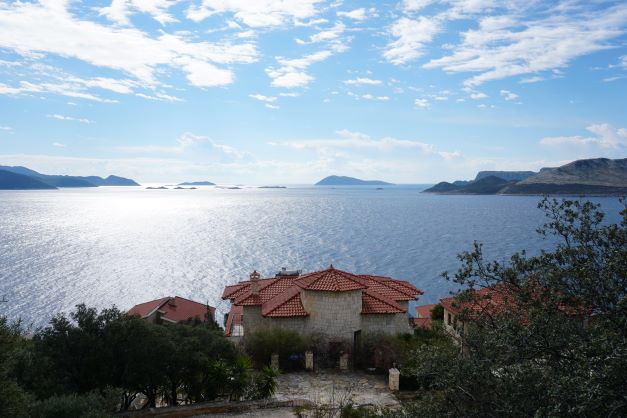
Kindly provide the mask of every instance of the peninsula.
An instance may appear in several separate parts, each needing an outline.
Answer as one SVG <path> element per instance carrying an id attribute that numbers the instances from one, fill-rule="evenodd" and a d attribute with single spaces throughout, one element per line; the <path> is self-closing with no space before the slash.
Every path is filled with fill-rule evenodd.
<path id="1" fill-rule="evenodd" d="M 423 191 L 427 193 L 450 194 L 499 194 L 522 195 L 560 194 L 581 195 L 622 195 L 627 194 L 627 159 L 618 159 L 597 158 L 578 160 L 556 168 L 543 168 L 538 173 L 514 171 L 500 171 L 480 172 L 472 181 L 441 182 Z"/>
<path id="2" fill-rule="evenodd" d="M 73 188 L 86 187 L 111 186 L 140 186 L 135 181 L 127 178 L 111 175 L 105 178 L 97 176 L 81 176 L 51 175 L 43 174 L 31 169 L 20 166 L 0 166 L 0 189 L 9 190 L 32 189 L 51 189 L 71 187 Z"/>

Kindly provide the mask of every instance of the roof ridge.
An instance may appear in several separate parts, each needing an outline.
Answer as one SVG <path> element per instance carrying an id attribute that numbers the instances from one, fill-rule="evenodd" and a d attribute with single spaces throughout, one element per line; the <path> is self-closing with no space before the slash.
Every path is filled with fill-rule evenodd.
<path id="1" fill-rule="evenodd" d="M 382 302 L 387 304 L 392 307 L 402 310 L 403 312 L 407 311 L 401 306 L 394 301 L 377 292 L 373 289 L 368 288 L 364 290 L 364 293 Z"/>

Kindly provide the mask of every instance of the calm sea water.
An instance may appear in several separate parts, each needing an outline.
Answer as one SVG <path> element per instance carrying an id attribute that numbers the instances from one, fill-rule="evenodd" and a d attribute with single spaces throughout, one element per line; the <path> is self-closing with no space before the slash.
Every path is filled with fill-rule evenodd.
<path id="1" fill-rule="evenodd" d="M 334 188 L 296 187 L 285 189 L 245 188 L 241 190 L 206 188 L 195 190 L 147 190 L 140 188 L 65 189 L 53 191 L 0 191 L 0 296 L 8 300 L 0 305 L 0 314 L 15 318 L 20 317 L 36 326 L 44 325 L 54 313 L 71 310 L 74 305 L 82 302 L 101 308 L 114 304 L 124 309 L 141 302 L 168 295 L 178 295 L 214 305 L 222 312 L 228 307 L 220 298 L 224 286 L 246 278 L 253 268 L 269 276 L 283 267 L 308 271 L 326 268 L 330 264 L 352 272 L 385 275 L 410 281 L 425 292 L 420 302 L 433 302 L 449 293 L 454 286 L 439 277 L 444 270 L 454 271 L 459 265 L 455 254 L 472 247 L 473 239 L 482 242 L 489 257 L 504 260 L 516 250 L 523 249 L 533 252 L 550 245 L 534 232 L 543 223 L 543 215 L 537 208 L 538 197 L 472 196 L 443 196 L 419 194 L 420 187 L 371 188 Z M 618 200 L 611 198 L 595 198 L 611 213 L 610 220 L 618 219 Z"/>

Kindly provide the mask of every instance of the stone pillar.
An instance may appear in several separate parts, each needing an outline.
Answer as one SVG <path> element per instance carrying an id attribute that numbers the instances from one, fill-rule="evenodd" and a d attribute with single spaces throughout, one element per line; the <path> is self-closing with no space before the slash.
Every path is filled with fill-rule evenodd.
<path id="1" fill-rule="evenodd" d="M 279 357 L 278 353 L 273 353 L 271 356 L 271 364 L 270 364 L 272 368 L 279 369 Z"/>
<path id="2" fill-rule="evenodd" d="M 306 351 L 305 356 L 305 368 L 310 371 L 314 369 L 313 351 Z"/>
<path id="3" fill-rule="evenodd" d="M 397 391 L 399 390 L 400 382 L 400 372 L 399 370 L 395 368 L 391 368 L 390 370 L 389 368 L 389 389 L 392 391 Z"/>
<path id="4" fill-rule="evenodd" d="M 349 354 L 347 353 L 345 353 L 340 356 L 340 361 L 339 366 L 340 364 L 340 370 L 348 370 L 349 366 L 348 367 L 349 359 Z"/>

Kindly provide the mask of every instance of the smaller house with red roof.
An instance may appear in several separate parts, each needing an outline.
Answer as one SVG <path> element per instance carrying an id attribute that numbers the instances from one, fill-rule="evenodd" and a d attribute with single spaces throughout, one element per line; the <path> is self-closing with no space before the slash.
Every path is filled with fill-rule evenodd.
<path id="1" fill-rule="evenodd" d="M 420 328 L 425 328 L 430 329 L 432 324 L 431 311 L 438 304 L 429 304 L 425 305 L 421 305 L 416 307 L 416 315 L 413 319 L 413 326 Z"/>
<path id="2" fill-rule="evenodd" d="M 191 320 L 198 320 L 202 322 L 214 321 L 215 308 L 208 305 L 183 298 L 179 296 L 173 297 L 166 297 L 139 304 L 132 307 L 126 314 L 138 316 L 151 322 L 156 323 L 167 322 L 174 323 Z"/>
<path id="3" fill-rule="evenodd" d="M 299 271 L 281 271 L 273 277 L 263 278 L 255 270 L 248 280 L 226 287 L 222 297 L 231 301 L 232 306 L 225 325 L 226 336 L 241 337 L 246 333 L 266 328 L 278 327 L 295 331 L 302 335 L 317 335 L 333 340 L 341 340 L 354 344 L 362 333 L 380 333 L 397 334 L 411 331 L 408 315 L 408 302 L 417 299 L 423 292 L 408 282 L 381 276 L 354 274 L 331 267 L 325 270 L 304 274 Z"/>

